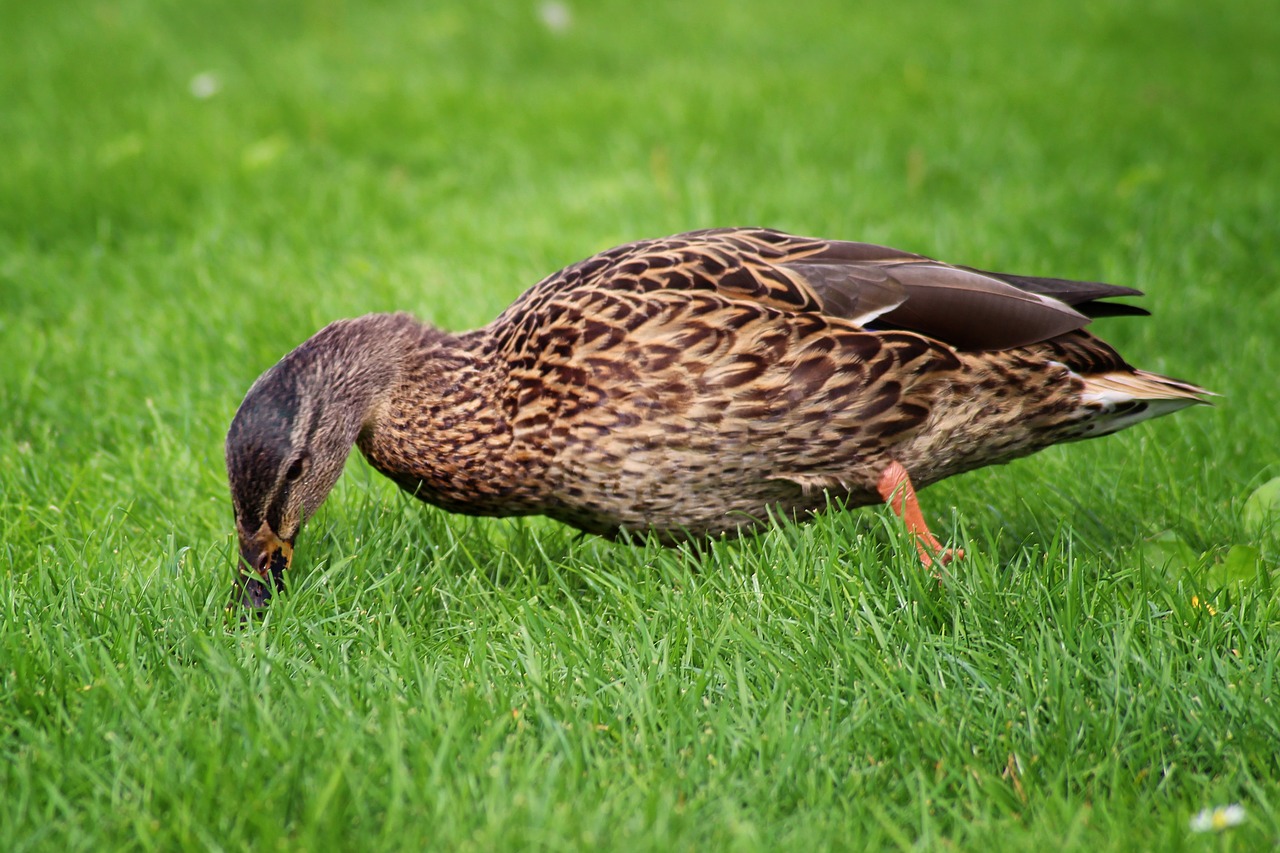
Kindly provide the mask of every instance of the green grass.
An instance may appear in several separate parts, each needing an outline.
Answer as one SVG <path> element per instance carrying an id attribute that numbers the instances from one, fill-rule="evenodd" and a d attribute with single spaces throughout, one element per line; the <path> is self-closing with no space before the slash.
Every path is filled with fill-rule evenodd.
<path id="1" fill-rule="evenodd" d="M 12 1 L 0 11 L 0 699 L 0 850 L 546 848 L 693 849 L 1253 850 L 1280 841 L 1280 534 L 1243 510 L 1255 488 L 1279 474 L 1280 299 L 1280 21 L 1267 1 L 1031 4 L 1016 1 L 572 3 L 572 27 L 550 33 L 532 3 Z M 220 442 L 240 397 L 259 372 L 331 318 L 403 308 L 451 329 L 483 324 L 543 273 L 620 241 L 724 224 L 766 224 L 803 233 L 878 241 L 981 267 L 1109 280 L 1146 289 L 1153 319 L 1100 321 L 1100 330 L 1139 366 L 1190 378 L 1224 394 L 1218 405 L 940 484 L 923 493 L 927 512 L 969 555 L 941 587 L 922 576 L 894 519 L 881 508 L 839 513 L 702 553 L 604 543 L 542 520 L 475 521 L 417 506 L 357 460 L 301 540 L 292 585 L 261 624 L 230 631 L 224 617 L 234 540 Z M 1222 836 L 1191 835 L 1187 818 L 1204 806 L 1243 803 L 1249 820 Z M 206 71 L 221 87 L 203 100 L 188 87 Z"/>

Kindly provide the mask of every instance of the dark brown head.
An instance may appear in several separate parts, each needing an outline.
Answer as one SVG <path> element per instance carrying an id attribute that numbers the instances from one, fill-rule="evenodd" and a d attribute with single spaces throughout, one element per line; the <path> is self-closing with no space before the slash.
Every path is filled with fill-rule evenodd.
<path id="1" fill-rule="evenodd" d="M 360 430 L 372 418 L 376 402 L 384 397 L 398 371 L 396 333 L 417 322 L 402 315 L 372 315 L 327 326 L 267 371 L 253 384 L 233 419 L 225 444 L 226 460 L 240 549 L 237 582 L 231 603 L 257 609 L 266 605 L 291 562 L 295 538 L 304 522 L 320 507 L 339 477 Z"/>

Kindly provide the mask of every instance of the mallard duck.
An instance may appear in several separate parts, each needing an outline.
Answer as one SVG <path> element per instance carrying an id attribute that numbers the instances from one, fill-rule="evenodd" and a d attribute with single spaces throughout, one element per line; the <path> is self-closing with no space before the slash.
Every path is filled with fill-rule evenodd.
<path id="1" fill-rule="evenodd" d="M 1106 298 L 1141 295 L 1129 287 L 980 271 L 877 245 L 807 238 L 763 228 L 706 230 L 623 245 L 590 257 L 540 281 L 485 327 L 459 335 L 441 331 L 404 314 L 376 314 L 333 322 L 270 368 L 251 387 L 228 429 L 226 458 L 243 565 L 233 600 L 263 607 L 290 563 L 296 535 L 334 486 L 354 445 L 378 471 L 418 498 L 453 512 L 485 516 L 545 515 L 595 535 L 650 534 L 665 542 L 748 533 L 775 516 L 803 518 L 835 502 L 851 507 L 886 501 L 913 535 L 925 567 L 956 557 L 928 529 L 914 490 L 961 472 L 1027 455 L 1051 444 L 1100 436 L 1199 402 L 1209 393 L 1192 384 L 1133 368 L 1111 347 L 1083 329 L 1093 317 L 1147 312 Z"/>

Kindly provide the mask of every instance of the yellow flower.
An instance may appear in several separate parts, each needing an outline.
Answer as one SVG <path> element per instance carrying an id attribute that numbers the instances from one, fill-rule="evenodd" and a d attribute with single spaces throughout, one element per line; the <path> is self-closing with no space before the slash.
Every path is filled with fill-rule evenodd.
<path id="1" fill-rule="evenodd" d="M 1216 616 L 1218 612 L 1216 608 L 1210 603 L 1206 601 L 1202 602 L 1198 595 L 1192 595 L 1191 602 L 1192 607 L 1198 609 L 1203 608 L 1212 616 Z"/>

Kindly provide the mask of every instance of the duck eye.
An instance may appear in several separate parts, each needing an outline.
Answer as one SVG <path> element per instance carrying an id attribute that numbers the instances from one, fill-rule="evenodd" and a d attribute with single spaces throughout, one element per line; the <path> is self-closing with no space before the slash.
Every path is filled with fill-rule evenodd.
<path id="1" fill-rule="evenodd" d="M 291 463 L 286 471 L 285 476 L 286 482 L 291 483 L 295 482 L 302 476 L 306 469 L 306 465 L 309 457 L 305 454 L 294 459 Z"/>

